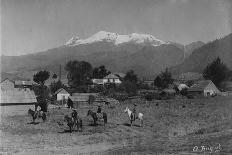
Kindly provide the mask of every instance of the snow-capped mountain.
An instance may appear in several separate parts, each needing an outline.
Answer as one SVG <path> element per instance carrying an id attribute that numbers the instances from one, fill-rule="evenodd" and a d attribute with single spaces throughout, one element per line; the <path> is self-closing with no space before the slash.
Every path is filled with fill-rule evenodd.
<path id="1" fill-rule="evenodd" d="M 170 43 L 162 41 L 153 36 L 149 34 L 141 34 L 133 33 L 129 35 L 121 35 L 114 33 L 101 31 L 97 33 L 86 39 L 80 39 L 79 37 L 75 37 L 71 39 L 64 45 L 41 52 L 17 57 L 4 57 L 2 64 L 3 71 L 7 72 L 11 72 L 18 71 L 16 72 L 33 71 L 37 71 L 42 69 L 46 69 L 53 72 L 58 72 L 57 70 L 59 65 L 65 66 L 66 63 L 70 60 L 76 60 L 80 61 L 83 60 L 89 62 L 94 66 L 105 65 L 110 71 L 115 72 L 121 72 L 125 73 L 132 68 L 140 77 L 146 77 L 151 76 L 163 70 L 167 67 L 173 66 L 178 64 L 182 62 L 184 54 L 183 50 L 178 48 Z"/>
<path id="2" fill-rule="evenodd" d="M 163 44 L 167 44 L 169 43 L 158 39 L 152 35 L 148 34 L 142 34 L 134 33 L 127 35 L 122 35 L 115 33 L 103 31 L 101 31 L 97 33 L 86 39 L 80 39 L 79 37 L 75 37 L 71 38 L 68 42 L 65 43 L 66 46 L 75 46 L 79 45 L 95 43 L 100 42 L 108 42 L 113 43 L 116 45 L 120 45 L 128 43 L 140 44 L 141 45 L 149 44 L 155 46 L 159 46 Z"/>

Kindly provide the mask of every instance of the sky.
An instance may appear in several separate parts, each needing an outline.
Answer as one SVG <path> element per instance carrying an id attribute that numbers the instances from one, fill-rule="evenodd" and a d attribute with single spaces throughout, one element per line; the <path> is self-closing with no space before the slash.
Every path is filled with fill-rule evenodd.
<path id="1" fill-rule="evenodd" d="M 188 44 L 195 41 L 199 41 L 207 42 L 225 36 L 232 32 L 232 0 L 1 0 L 1 54 L 6 55 L 19 55 L 33 53 L 43 51 L 47 49 L 58 47 L 64 44 L 71 38 L 77 36 L 84 39 L 100 31 L 107 31 L 121 34 L 140 33 L 145 33 L 154 35 L 155 37 L 164 41 L 168 41 L 177 42 L 183 44 Z"/>

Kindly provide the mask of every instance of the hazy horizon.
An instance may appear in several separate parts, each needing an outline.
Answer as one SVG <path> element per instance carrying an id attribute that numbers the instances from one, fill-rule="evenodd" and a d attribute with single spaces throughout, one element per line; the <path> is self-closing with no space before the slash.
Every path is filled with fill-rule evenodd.
<path id="1" fill-rule="evenodd" d="M 55 0 L 2 0 L 1 11 L 1 55 L 21 55 L 38 52 L 63 45 L 66 42 L 71 38 L 77 36 L 84 39 L 100 31 L 107 31 L 121 34 L 140 33 L 144 33 L 151 34 L 161 40 L 175 42 L 183 44 L 188 44 L 192 42 L 199 41 L 208 42 L 226 36 L 232 32 L 232 1 L 228 0 L 142 0 Z"/>

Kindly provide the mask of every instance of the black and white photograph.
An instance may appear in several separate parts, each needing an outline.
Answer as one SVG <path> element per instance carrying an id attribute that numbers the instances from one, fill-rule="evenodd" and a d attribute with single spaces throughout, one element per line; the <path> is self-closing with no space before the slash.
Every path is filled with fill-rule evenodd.
<path id="1" fill-rule="evenodd" d="M 125 155 L 232 155 L 232 0 L 0 0 L 0 87 L 0 155 Z"/>

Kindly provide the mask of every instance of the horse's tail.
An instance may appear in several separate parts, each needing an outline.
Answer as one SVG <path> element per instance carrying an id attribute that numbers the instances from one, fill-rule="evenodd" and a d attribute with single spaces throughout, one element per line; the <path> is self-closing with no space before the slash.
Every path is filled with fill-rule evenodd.
<path id="1" fill-rule="evenodd" d="M 42 118 L 43 119 L 41 120 L 46 121 L 46 115 L 43 111 Z"/>
<path id="2" fill-rule="evenodd" d="M 81 130 L 83 125 L 82 123 L 82 119 L 79 119 L 80 126 Z"/>
<path id="3" fill-rule="evenodd" d="M 104 123 L 107 123 L 107 115 L 108 114 L 104 113 L 103 114 Z"/>

